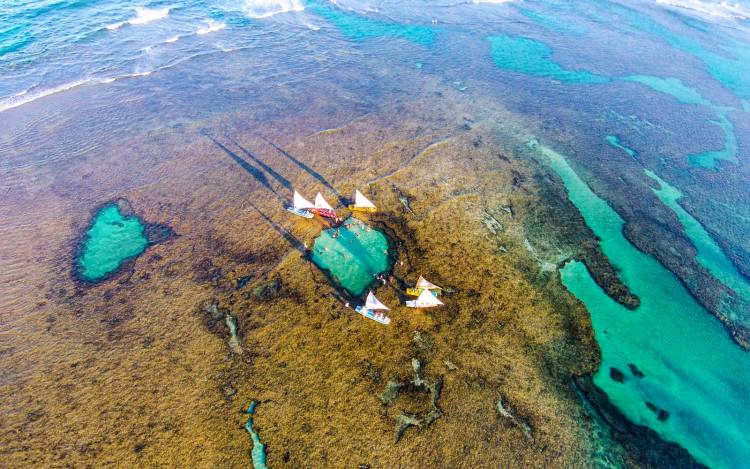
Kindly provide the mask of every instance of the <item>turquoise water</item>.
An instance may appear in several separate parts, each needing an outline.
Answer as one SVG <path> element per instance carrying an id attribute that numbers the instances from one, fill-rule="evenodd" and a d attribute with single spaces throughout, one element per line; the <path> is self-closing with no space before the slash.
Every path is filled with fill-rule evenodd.
<path id="1" fill-rule="evenodd" d="M 134 216 L 124 217 L 114 203 L 101 208 L 94 217 L 91 226 L 86 233 L 77 263 L 79 275 L 86 281 L 93 282 L 101 280 L 119 269 L 126 260 L 136 257 L 145 251 L 148 245 L 148 241 L 144 233 L 145 225 L 139 218 Z"/>
<path id="2" fill-rule="evenodd" d="M 650 170 L 645 170 L 646 174 L 660 185 L 660 189 L 653 189 L 658 198 L 673 211 L 678 218 L 690 240 L 697 250 L 696 260 L 707 269 L 715 278 L 738 294 L 744 301 L 743 309 L 750 310 L 750 285 L 725 254 L 719 245 L 700 223 L 681 206 L 678 202 L 683 195 L 678 189 L 670 185 Z"/>
<path id="3" fill-rule="evenodd" d="M 717 120 L 711 122 L 720 128 L 724 135 L 724 148 L 717 150 L 701 152 L 696 154 L 688 155 L 688 161 L 694 166 L 706 168 L 715 168 L 717 160 L 725 160 L 736 164 L 738 161 L 737 157 L 738 145 L 737 138 L 734 131 L 734 127 L 723 111 L 718 111 Z"/>
<path id="4" fill-rule="evenodd" d="M 660 38 L 675 48 L 692 55 L 702 62 L 710 75 L 741 98 L 750 98 L 750 53 L 747 45 L 731 39 L 726 36 L 721 38 L 729 44 L 724 44 L 721 53 L 709 49 L 695 39 L 683 34 L 678 34 L 665 26 L 637 11 L 612 2 L 607 2 L 607 8 L 621 17 L 626 18 L 631 26 L 637 29 Z M 712 31 L 713 35 L 720 34 L 716 31 Z"/>
<path id="5" fill-rule="evenodd" d="M 584 71 L 566 69 L 552 60 L 552 50 L 544 43 L 523 37 L 504 35 L 487 37 L 491 45 L 491 55 L 494 62 L 499 68 L 537 76 L 552 78 L 560 81 L 578 83 L 605 83 L 610 81 L 608 78 Z"/>
<path id="6" fill-rule="evenodd" d="M 632 158 L 637 159 L 638 155 L 636 151 L 626 146 L 622 145 L 618 137 L 614 135 L 608 135 L 604 138 L 610 145 L 623 151 L 627 154 Z"/>
<path id="7" fill-rule="evenodd" d="M 643 84 L 656 91 L 667 94 L 673 97 L 683 104 L 707 104 L 698 91 L 683 84 L 681 80 L 671 77 L 666 78 L 644 75 L 625 76 L 624 80 L 637 82 Z"/>
<path id="8" fill-rule="evenodd" d="M 256 401 L 252 401 L 245 413 L 248 415 L 248 419 L 245 424 L 245 429 L 250 433 L 253 444 L 253 447 L 251 451 L 251 456 L 254 469 L 268 469 L 266 462 L 266 454 L 265 445 L 261 442 L 258 434 L 253 427 L 253 416 L 258 403 Z"/>
<path id="9" fill-rule="evenodd" d="M 641 300 L 641 306 L 634 311 L 629 311 L 608 297 L 594 281 L 583 263 L 571 261 L 561 270 L 562 283 L 585 304 L 591 316 L 596 338 L 602 353 L 601 367 L 593 379 L 607 394 L 613 403 L 632 421 L 651 427 L 667 440 L 678 442 L 700 461 L 716 468 L 743 467 L 750 458 L 750 441 L 745 434 L 750 425 L 747 390 L 750 386 L 750 357 L 733 343 L 719 322 L 698 304 L 674 275 L 653 258 L 635 248 L 622 234 L 623 220 L 607 203 L 591 191 L 570 166 L 564 157 L 548 148 L 540 146 L 541 152 L 548 157 L 552 168 L 562 180 L 570 198 L 594 233 L 600 238 L 603 252 L 620 271 L 621 278 Z M 646 405 L 647 401 L 669 412 L 669 418 L 662 422 Z M 627 374 L 622 384 L 609 376 L 611 366 Z M 627 372 L 632 363 L 646 375 L 639 379 Z"/>
<path id="10" fill-rule="evenodd" d="M 335 229 L 324 230 L 316 239 L 313 249 L 312 261 L 322 269 L 327 270 L 336 283 L 355 296 L 362 295 L 377 275 L 389 270 L 388 239 L 379 231 L 371 228 L 354 218 L 350 218 L 339 231 L 338 237 L 334 238 Z"/>
<path id="11" fill-rule="evenodd" d="M 423 46 L 430 46 L 434 41 L 437 33 L 435 28 L 419 25 L 406 25 L 369 18 L 358 14 L 348 13 L 327 3 L 309 1 L 305 4 L 309 11 L 324 18 L 339 29 L 340 33 L 348 38 L 356 41 L 379 37 L 387 37 L 402 38 Z"/>

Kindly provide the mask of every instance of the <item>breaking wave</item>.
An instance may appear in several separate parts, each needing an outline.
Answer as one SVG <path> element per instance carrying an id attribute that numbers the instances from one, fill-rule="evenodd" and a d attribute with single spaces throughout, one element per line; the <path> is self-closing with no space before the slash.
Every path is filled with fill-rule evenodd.
<path id="1" fill-rule="evenodd" d="M 300 12 L 304 10 L 304 7 L 300 0 L 245 0 L 242 10 L 248 17 L 257 19 L 266 18 L 279 14 L 291 12 Z"/>
<path id="2" fill-rule="evenodd" d="M 222 30 L 226 28 L 226 23 L 220 22 L 210 19 L 204 21 L 205 25 L 197 30 L 195 34 L 203 35 L 215 32 Z"/>
<path id="3" fill-rule="evenodd" d="M 135 7 L 136 16 L 126 21 L 110 24 L 105 27 L 109 30 L 116 30 L 125 25 L 125 24 L 134 25 L 139 25 L 162 19 L 168 16 L 170 11 L 169 7 L 157 9 L 151 9 L 140 7 Z"/>

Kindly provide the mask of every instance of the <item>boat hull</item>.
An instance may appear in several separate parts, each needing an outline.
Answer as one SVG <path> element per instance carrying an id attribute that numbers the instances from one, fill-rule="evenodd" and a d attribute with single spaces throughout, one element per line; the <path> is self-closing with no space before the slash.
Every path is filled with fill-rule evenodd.
<path id="1" fill-rule="evenodd" d="M 420 296 L 422 292 L 425 289 L 419 288 L 407 288 L 406 290 L 406 294 L 410 296 L 414 296 L 416 297 Z M 439 290 L 430 290 L 433 295 L 437 297 L 438 296 L 440 295 Z"/>
<path id="2" fill-rule="evenodd" d="M 353 212 L 374 213 L 378 210 L 374 207 L 360 207 L 353 205 L 349 205 L 349 210 Z"/>
<path id="3" fill-rule="evenodd" d="M 374 311 L 366 309 L 361 306 L 357 306 L 354 310 L 358 313 L 369 319 L 373 320 L 382 324 L 386 325 L 390 323 L 390 318 L 384 315 L 377 313 Z"/>
<path id="4" fill-rule="evenodd" d="M 322 217 L 327 218 L 333 219 L 337 218 L 335 211 L 329 209 L 321 208 L 311 208 L 310 211 Z"/>
<path id="5" fill-rule="evenodd" d="M 293 207 L 286 207 L 287 211 L 293 214 L 301 217 L 310 219 L 314 217 L 314 215 L 310 212 L 306 210 L 297 209 Z"/>

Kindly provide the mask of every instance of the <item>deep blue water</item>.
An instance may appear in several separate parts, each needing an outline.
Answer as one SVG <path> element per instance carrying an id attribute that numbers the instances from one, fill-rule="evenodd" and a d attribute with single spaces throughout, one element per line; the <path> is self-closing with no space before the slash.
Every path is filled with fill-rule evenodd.
<path id="1" fill-rule="evenodd" d="M 382 70 L 384 63 L 418 70 L 470 96 L 477 88 L 538 125 L 545 143 L 570 157 L 564 169 L 579 191 L 581 207 L 592 200 L 608 208 L 606 195 L 617 191 L 618 204 L 627 204 L 628 182 L 651 194 L 651 179 L 665 182 L 692 211 L 688 213 L 666 204 L 679 215 L 696 250 L 712 254 L 699 259 L 707 270 L 739 295 L 722 303 L 720 312 L 740 324 L 750 325 L 746 280 L 721 249 L 750 264 L 750 177 L 750 3 L 729 4 L 704 0 L 582 1 L 337 1 L 290 0 L 142 1 L 127 5 L 113 0 L 0 1 L 0 153 L 0 169 L 19 169 L 93 152 L 107 139 L 116 139 L 164 125 L 197 121 L 212 113 L 227 113 L 252 103 L 259 93 L 274 93 L 292 83 L 312 84 L 336 78 L 362 109 L 372 108 L 385 93 L 407 93 L 420 83 L 406 83 Z M 675 417 L 666 424 L 656 421 L 626 391 L 614 396 L 629 415 L 689 448 L 703 462 L 718 467 L 736 467 L 750 452 L 737 427 L 722 429 L 722 419 L 748 421 L 748 388 L 717 396 L 709 389 L 696 389 L 688 403 L 680 403 L 681 388 L 691 379 L 660 382 L 661 402 Z M 690 298 L 690 312 L 710 318 L 713 334 L 696 334 L 695 350 L 711 353 L 719 336 L 722 349 L 736 358 L 737 369 L 745 369 L 747 354 L 738 354 L 714 318 Z M 90 136 L 61 131 L 60 138 L 39 141 L 39 125 L 54 126 L 73 118 Z M 701 407 L 705 423 L 688 430 L 680 422 L 691 422 L 685 406 Z M 624 344 L 612 339 L 613 347 L 637 347 L 639 354 L 617 349 L 624 357 L 644 354 L 645 341 Z M 597 297 L 596 306 L 606 313 L 621 313 L 620 307 Z M 736 409 L 736 416 L 714 415 L 713 408 Z M 652 276 L 669 276 L 663 269 L 651 266 Z M 628 275 L 638 278 L 640 265 L 629 266 Z M 595 199 L 586 184 L 605 190 Z M 717 377 L 711 369 L 700 369 L 695 375 Z M 649 341 L 656 358 L 662 341 Z M 285 112 L 285 108 L 258 110 L 272 115 Z M 651 284 L 677 285 L 671 277 Z M 63 99 L 67 89 L 79 92 L 75 98 Z M 610 219 L 621 220 L 603 208 Z M 604 389 L 619 390 L 610 382 Z"/>

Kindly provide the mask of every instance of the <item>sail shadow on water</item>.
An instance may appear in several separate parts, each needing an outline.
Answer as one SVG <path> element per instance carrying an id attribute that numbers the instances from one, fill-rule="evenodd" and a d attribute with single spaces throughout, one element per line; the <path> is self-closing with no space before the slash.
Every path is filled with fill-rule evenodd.
<path id="1" fill-rule="evenodd" d="M 250 158 L 265 171 L 273 177 L 278 183 L 291 192 L 292 190 L 292 186 L 291 182 L 259 158 L 254 154 L 244 147 L 234 139 L 230 137 L 227 137 L 231 142 L 243 152 L 246 156 Z"/>
<path id="2" fill-rule="evenodd" d="M 325 177 L 315 170 L 266 138 L 261 136 L 260 138 L 262 139 L 284 156 L 327 188 L 336 196 L 340 204 L 346 206 L 350 201 L 343 196 Z"/>
<path id="3" fill-rule="evenodd" d="M 279 225 L 271 219 L 265 214 L 256 206 L 252 202 L 248 202 L 251 207 L 276 231 L 295 249 L 301 253 L 306 254 L 307 250 L 303 242 L 283 227 Z"/>
<path id="4" fill-rule="evenodd" d="M 258 182 L 265 188 L 271 192 L 278 200 L 283 200 L 281 196 L 278 195 L 263 172 L 250 164 L 235 153 L 212 136 L 206 133 L 204 133 L 214 144 L 222 150 L 239 165 Z"/>

